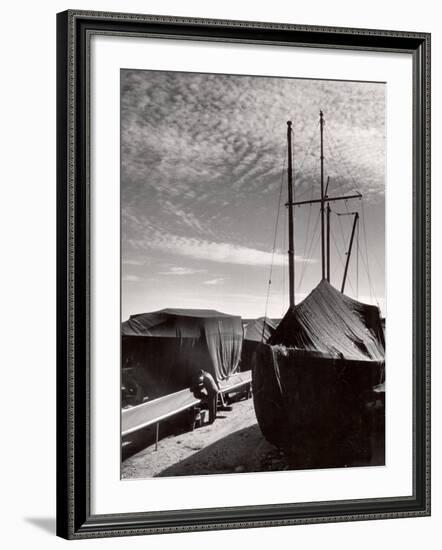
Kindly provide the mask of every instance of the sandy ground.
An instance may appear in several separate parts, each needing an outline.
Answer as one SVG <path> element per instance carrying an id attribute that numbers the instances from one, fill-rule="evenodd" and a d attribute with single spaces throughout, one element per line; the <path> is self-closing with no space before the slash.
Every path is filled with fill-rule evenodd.
<path id="1" fill-rule="evenodd" d="M 261 434 L 255 415 L 252 399 L 232 403 L 232 411 L 219 411 L 215 423 L 211 425 L 207 424 L 194 430 L 161 438 L 156 452 L 154 443 L 123 461 L 121 474 L 123 479 L 168 476 L 212 474 L 284 470 L 288 468 L 282 452 L 267 442 Z"/>

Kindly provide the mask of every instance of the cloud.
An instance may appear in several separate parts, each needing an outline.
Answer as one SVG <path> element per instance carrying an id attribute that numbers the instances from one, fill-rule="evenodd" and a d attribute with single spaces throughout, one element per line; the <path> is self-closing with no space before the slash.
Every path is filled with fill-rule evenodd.
<path id="1" fill-rule="evenodd" d="M 220 278 L 216 278 L 209 280 L 204 281 L 203 284 L 208 285 L 217 285 L 222 284 L 225 280 L 225 278 L 223 277 L 218 277 Z"/>
<path id="2" fill-rule="evenodd" d="M 258 266 L 269 266 L 273 263 L 274 266 L 284 266 L 288 264 L 287 256 L 280 251 L 274 253 L 224 242 L 214 242 L 201 239 L 183 237 L 170 234 L 158 234 L 136 242 L 132 240 L 131 244 L 136 247 L 151 248 L 162 251 L 166 251 L 175 255 L 192 258 L 193 259 L 210 261 L 219 263 Z M 295 262 L 300 263 L 315 263 L 315 259 L 304 258 L 300 256 L 295 256 Z M 173 274 L 169 272 L 166 274 Z"/>
<path id="3" fill-rule="evenodd" d="M 204 269 L 195 269 L 183 267 L 172 267 L 167 271 L 159 272 L 159 274 L 164 275 L 175 275 L 179 276 L 184 275 L 191 275 L 201 273 L 205 273 L 208 271 Z"/>
<path id="4" fill-rule="evenodd" d="M 174 218 L 174 223 L 179 226 L 201 233 L 206 233 L 207 229 L 202 224 L 198 218 L 191 210 L 179 207 L 177 204 L 170 200 L 158 199 L 158 206 L 161 210 L 163 215 L 169 216 Z M 191 196 L 190 190 L 189 192 Z"/>
<path id="5" fill-rule="evenodd" d="M 134 234 L 137 238 L 127 238 L 126 244 L 136 249 L 151 249 L 179 256 L 201 261 L 209 261 L 218 263 L 257 266 L 286 266 L 288 262 L 287 255 L 280 250 L 273 252 L 229 242 L 220 242 L 199 238 L 173 234 L 154 224 L 144 217 L 138 217 L 130 210 L 123 210 L 123 226 L 126 232 Z M 175 267 L 161 273 L 174 276 L 188 274 L 187 270 L 191 268 Z M 295 255 L 295 263 L 316 263 L 316 259 Z M 193 268 L 192 272 L 204 272 L 199 269 Z"/>
<path id="6" fill-rule="evenodd" d="M 127 259 L 123 259 L 122 262 L 122 264 L 126 265 L 139 266 L 144 265 L 145 262 L 140 260 Z"/>
<path id="7" fill-rule="evenodd" d="M 170 284 L 181 275 L 180 286 L 192 285 L 192 278 L 172 270 L 170 266 L 206 267 L 208 274 L 198 278 L 212 281 L 226 274 L 229 280 L 223 285 L 203 288 L 219 291 L 241 286 L 245 271 L 234 266 L 250 266 L 256 270 L 247 270 L 251 282 L 265 279 L 264 267 L 272 263 L 271 249 L 276 238 L 276 251 L 273 258 L 274 266 L 287 265 L 286 187 L 287 183 L 287 120 L 293 120 L 293 148 L 295 195 L 297 199 L 318 197 L 320 190 L 320 157 L 319 109 L 325 113 L 324 153 L 326 177 L 330 176 L 330 194 L 348 193 L 357 187 L 364 196 L 367 215 L 367 232 L 376 235 L 376 240 L 369 240 L 369 252 L 383 242 L 381 218 L 384 198 L 386 137 L 385 124 L 386 86 L 381 83 L 315 80 L 137 70 L 121 70 L 121 164 L 122 250 L 128 272 L 129 266 L 146 265 L 132 271 L 146 278 L 147 274 L 162 271 Z M 296 262 L 306 264 L 320 257 L 313 229 L 320 206 L 297 208 L 295 219 L 295 250 L 306 255 L 296 257 Z M 134 293 L 142 286 L 127 284 L 124 292 Z M 358 208 L 359 200 L 348 205 Z M 275 228 L 278 211 L 280 223 Z M 319 271 L 317 265 L 308 272 Z"/>
<path id="8" fill-rule="evenodd" d="M 135 204 L 142 198 L 147 203 L 149 199 L 143 195 L 147 189 L 164 200 L 172 200 L 174 206 L 192 226 L 189 204 L 196 203 L 208 192 L 212 200 L 222 200 L 235 190 L 238 200 L 243 200 L 257 188 L 264 192 L 277 187 L 285 154 L 285 124 L 288 119 L 293 119 L 295 171 L 302 166 L 302 173 L 317 166 L 319 151 L 318 114 L 321 107 L 326 115 L 326 157 L 336 156 L 341 177 L 350 172 L 372 194 L 384 193 L 385 135 L 385 85 L 379 83 L 312 80 L 155 71 L 123 70 L 121 105 L 122 137 L 122 175 L 124 200 Z M 326 158 L 327 170 L 332 170 L 330 158 Z"/>
<path id="9" fill-rule="evenodd" d="M 123 281 L 126 282 L 138 282 L 142 280 L 139 276 L 135 275 L 128 274 L 123 276 Z"/>

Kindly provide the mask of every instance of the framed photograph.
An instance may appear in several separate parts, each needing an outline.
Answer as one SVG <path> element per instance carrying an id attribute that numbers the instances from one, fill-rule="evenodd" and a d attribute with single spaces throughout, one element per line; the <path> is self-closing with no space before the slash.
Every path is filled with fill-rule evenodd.
<path id="1" fill-rule="evenodd" d="M 57 14 L 58 333 L 57 402 L 57 534 L 68 539 L 422 516 L 430 515 L 430 34 L 420 33 L 75 11 Z"/>

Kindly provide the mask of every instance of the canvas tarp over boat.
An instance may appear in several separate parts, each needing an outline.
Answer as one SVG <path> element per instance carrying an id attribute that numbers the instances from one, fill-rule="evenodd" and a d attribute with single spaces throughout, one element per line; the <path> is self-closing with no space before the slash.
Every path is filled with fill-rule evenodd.
<path id="1" fill-rule="evenodd" d="M 316 288 L 299 304 L 288 311 L 272 336 L 269 343 L 273 345 L 281 345 L 307 351 L 318 352 L 330 357 L 341 358 L 363 361 L 383 361 L 385 353 L 384 333 L 379 308 L 375 306 L 361 303 L 341 293 L 323 279 Z"/>
<path id="2" fill-rule="evenodd" d="M 384 381 L 384 337 L 379 309 L 356 301 L 342 294 L 323 280 L 304 301 L 288 311 L 271 338 L 270 345 L 260 344 L 253 357 L 253 379 L 255 411 L 262 432 L 269 441 L 288 450 L 317 448 L 313 456 L 326 462 L 306 465 L 321 467 L 346 464 L 340 460 L 374 464 L 383 463 L 383 453 L 374 456 L 383 442 L 374 449 L 373 433 L 383 438 L 383 414 L 369 415 L 369 408 L 377 401 L 374 395 L 374 387 Z"/>
<path id="3" fill-rule="evenodd" d="M 274 322 L 270 319 L 265 317 L 261 317 L 256 319 L 250 319 L 243 321 L 244 327 L 244 340 L 259 342 L 267 342 L 275 331 L 276 326 Z"/>
<path id="4" fill-rule="evenodd" d="M 240 364 L 241 371 L 249 371 L 252 367 L 252 358 L 258 344 L 263 342 L 265 343 L 270 339 L 274 332 L 276 327 L 275 323 L 270 319 L 263 317 L 254 319 L 243 320 L 244 333 L 244 337 L 241 360 L 241 366 Z"/>
<path id="5" fill-rule="evenodd" d="M 134 315 L 127 321 L 122 324 L 122 360 L 123 372 L 128 372 L 144 390 L 143 398 L 152 399 L 190 387 L 196 373 L 201 369 L 210 373 L 217 383 L 227 380 L 237 371 L 241 355 L 243 334 L 241 318 L 210 310 L 165 309 L 156 312 Z"/>

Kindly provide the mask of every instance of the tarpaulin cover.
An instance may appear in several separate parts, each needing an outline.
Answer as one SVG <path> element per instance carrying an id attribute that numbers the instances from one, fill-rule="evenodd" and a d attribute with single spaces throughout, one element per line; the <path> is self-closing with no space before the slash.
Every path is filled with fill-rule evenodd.
<path id="1" fill-rule="evenodd" d="M 244 327 L 244 339 L 257 342 L 267 342 L 274 332 L 277 325 L 269 318 L 262 317 L 260 318 L 243 321 Z"/>
<path id="2" fill-rule="evenodd" d="M 369 360 L 383 361 L 385 353 L 384 333 L 379 308 L 375 306 L 361 303 L 343 294 L 330 285 L 326 280 L 322 280 L 316 288 L 299 304 L 288 311 L 270 339 L 269 344 L 281 344 L 287 347 L 321 353 L 330 357 L 358 360 Z"/>
<path id="3" fill-rule="evenodd" d="M 316 466 L 356 464 L 382 464 L 385 456 L 378 452 L 384 442 L 384 412 L 372 414 L 371 406 L 375 387 L 384 382 L 385 371 L 384 354 L 384 333 L 378 308 L 358 302 L 340 293 L 326 281 L 322 281 L 303 302 L 288 311 L 269 341 L 270 345 L 258 344 L 251 360 L 252 365 L 255 412 L 262 432 L 269 441 L 290 451 L 301 448 L 315 449 L 314 456 L 319 457 Z"/>
<path id="4" fill-rule="evenodd" d="M 160 311 L 131 316 L 129 320 L 122 324 L 122 365 L 136 380 L 148 393 L 147 398 L 152 399 L 190 386 L 196 373 L 201 369 L 211 373 L 217 383 L 228 378 L 237 371 L 241 355 L 243 334 L 241 318 L 210 310 L 165 309 Z"/>
<path id="5" fill-rule="evenodd" d="M 257 319 L 253 319 L 243 320 L 244 336 L 241 359 L 240 368 L 241 371 L 249 371 L 252 367 L 252 358 L 257 345 L 263 342 L 267 342 L 274 332 L 276 325 L 271 319 L 262 317 Z"/>
<path id="6" fill-rule="evenodd" d="M 379 451 L 385 443 L 384 412 L 372 409 L 376 387 L 383 382 L 384 362 L 331 358 L 318 353 L 258 343 L 253 359 L 253 394 L 255 411 L 260 428 L 267 440 L 291 453 L 303 449 L 306 457 L 310 454 L 308 467 L 325 467 L 343 465 L 384 464 L 385 456 Z"/>

